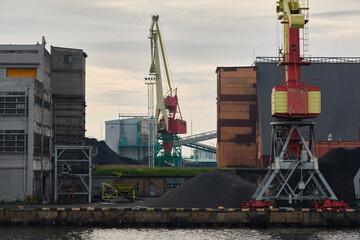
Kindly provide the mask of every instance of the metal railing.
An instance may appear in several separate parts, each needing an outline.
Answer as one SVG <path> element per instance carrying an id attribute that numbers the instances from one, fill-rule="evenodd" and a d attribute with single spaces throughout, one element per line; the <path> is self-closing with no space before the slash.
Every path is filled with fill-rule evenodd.
<path id="1" fill-rule="evenodd" d="M 302 59 L 306 62 L 311 62 L 312 64 L 321 63 L 332 63 L 337 64 L 335 63 L 354 64 L 359 64 L 360 62 L 360 57 L 306 57 Z M 256 57 L 256 59 L 255 63 L 277 63 L 280 61 L 284 61 L 283 57 Z"/>
<path id="2" fill-rule="evenodd" d="M 119 119 L 132 118 L 139 117 L 144 118 L 148 118 L 148 114 L 144 113 L 119 113 Z"/>

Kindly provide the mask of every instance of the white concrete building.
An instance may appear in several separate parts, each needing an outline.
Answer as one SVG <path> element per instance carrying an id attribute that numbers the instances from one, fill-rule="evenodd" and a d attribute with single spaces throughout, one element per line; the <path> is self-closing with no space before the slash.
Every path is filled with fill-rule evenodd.
<path id="1" fill-rule="evenodd" d="M 24 200 L 26 195 L 32 195 L 37 198 L 49 198 L 51 193 L 50 187 L 51 171 L 51 166 L 50 149 L 52 134 L 50 80 L 51 72 L 51 57 L 44 45 L 0 45 L 0 148 L 0 200 L 9 201 Z"/>
<path id="2" fill-rule="evenodd" d="M 122 157 L 127 157 L 136 160 L 142 160 L 147 157 L 148 148 L 148 120 L 145 114 L 120 114 L 119 119 L 106 121 L 105 124 L 105 142 L 111 149 Z"/>
<path id="3" fill-rule="evenodd" d="M 54 192 L 52 188 L 53 184 L 52 154 L 53 143 L 71 145 L 67 142 L 54 139 L 56 134 L 71 135 L 71 139 L 81 139 L 75 143 L 80 145 L 84 139 L 85 113 L 85 95 L 81 96 L 81 100 L 78 105 L 73 96 L 71 102 L 66 106 L 58 104 L 60 98 L 68 98 L 67 90 L 62 89 L 63 84 L 69 87 L 66 81 L 75 82 L 79 80 L 85 82 L 85 61 L 86 55 L 78 49 L 72 58 L 73 51 L 54 47 L 51 48 L 54 53 L 55 58 L 46 50 L 45 45 L 39 44 L 33 45 L 0 45 L 0 201 L 9 201 L 24 200 L 27 195 L 39 200 L 50 200 L 53 196 Z M 74 125 L 71 121 L 69 125 L 64 127 L 62 122 L 67 122 L 73 118 L 79 119 L 79 133 L 77 138 L 70 134 L 74 129 Z M 75 88 L 85 93 L 85 84 Z M 78 110 L 68 111 L 79 105 Z M 58 95 L 55 103 L 53 93 Z M 78 70 L 77 63 L 83 67 Z M 78 74 L 74 77 L 70 75 L 74 73 Z M 65 62 L 66 58 L 72 60 Z M 75 77 L 82 73 L 80 77 Z"/>

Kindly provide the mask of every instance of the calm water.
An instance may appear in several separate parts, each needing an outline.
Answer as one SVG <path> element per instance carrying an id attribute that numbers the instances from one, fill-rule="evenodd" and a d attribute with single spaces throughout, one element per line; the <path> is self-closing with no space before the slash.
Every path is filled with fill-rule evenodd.
<path id="1" fill-rule="evenodd" d="M 14 227 L 16 226 L 6 227 L 2 226 L 0 229 L 0 239 L 32 239 L 36 240 L 43 239 L 104 239 L 108 240 L 112 239 L 141 240 L 161 240 L 174 239 L 179 240 L 194 239 L 198 240 L 213 239 L 290 239 L 298 240 L 317 239 L 334 239 L 338 240 L 347 239 L 360 239 L 360 229 L 337 229 L 315 228 L 281 228 L 259 229 L 240 228 L 238 229 L 170 229 L 159 228 L 155 229 L 133 228 L 124 229 L 106 228 L 85 228 L 63 227 Z"/>

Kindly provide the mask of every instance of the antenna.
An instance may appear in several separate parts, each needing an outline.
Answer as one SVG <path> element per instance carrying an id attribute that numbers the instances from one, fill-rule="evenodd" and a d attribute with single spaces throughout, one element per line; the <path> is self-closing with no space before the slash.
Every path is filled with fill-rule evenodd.
<path id="1" fill-rule="evenodd" d="M 46 41 L 45 36 L 42 36 L 42 45 L 46 46 L 44 45 L 46 45 Z"/>

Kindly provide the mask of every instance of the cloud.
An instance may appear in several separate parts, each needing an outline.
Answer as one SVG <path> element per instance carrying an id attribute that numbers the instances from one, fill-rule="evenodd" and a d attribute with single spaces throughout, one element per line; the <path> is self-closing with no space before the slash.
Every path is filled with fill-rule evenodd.
<path id="1" fill-rule="evenodd" d="M 159 14 L 161 28 L 174 85 L 178 88 L 180 105 L 185 121 L 193 120 L 194 133 L 216 129 L 216 77 L 215 70 L 217 66 L 247 66 L 252 64 L 255 56 L 276 56 L 276 29 L 277 23 L 275 9 L 276 1 L 262 0 L 232 0 L 216 1 L 194 0 L 190 1 L 176 0 L 120 0 L 55 0 L 51 1 L 39 0 L 18 0 L 16 1 L 0 1 L 0 8 L 4 10 L 0 16 L 1 44 L 18 43 L 34 44 L 45 36 L 49 45 L 83 49 L 88 54 L 86 78 L 87 96 L 87 135 L 100 137 L 100 126 L 107 120 L 117 118 L 118 112 L 147 112 L 147 90 L 143 80 L 148 74 L 150 62 L 149 28 L 152 14 Z M 360 1 L 350 0 L 345 4 L 341 4 L 337 1 L 317 0 L 310 2 L 310 55 L 315 56 L 353 56 L 360 55 L 360 50 L 357 46 L 360 41 Z"/>
<path id="2" fill-rule="evenodd" d="M 359 16 L 360 12 L 360 10 L 348 10 L 346 11 L 336 11 L 326 12 L 322 12 L 311 14 L 312 17 L 321 17 L 327 19 L 335 17 L 348 17 Z"/>

